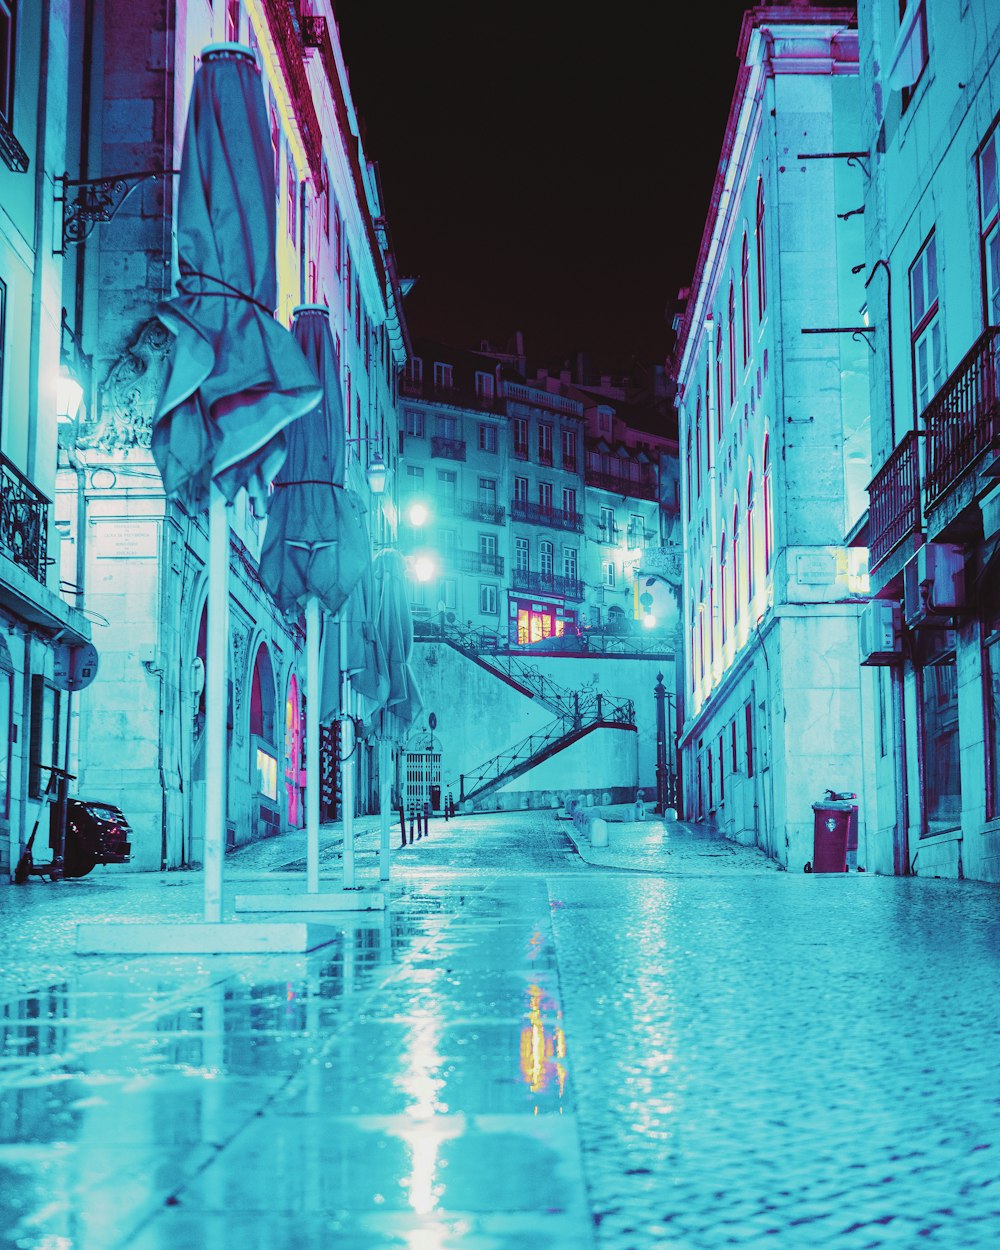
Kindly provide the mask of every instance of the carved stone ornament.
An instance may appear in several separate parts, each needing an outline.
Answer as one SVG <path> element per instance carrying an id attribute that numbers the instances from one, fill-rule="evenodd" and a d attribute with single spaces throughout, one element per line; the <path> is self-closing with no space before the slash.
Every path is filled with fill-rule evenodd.
<path id="1" fill-rule="evenodd" d="M 125 350 L 111 368 L 100 390 L 99 414 L 95 420 L 82 425 L 77 441 L 80 448 L 110 450 L 148 448 L 151 440 L 151 429 L 172 338 L 171 334 L 158 319 L 152 318 L 143 324 L 133 344 Z"/>
<path id="2" fill-rule="evenodd" d="M 241 715 L 246 674 L 247 650 L 249 642 L 249 629 L 234 621 L 232 628 L 234 704 L 234 709 L 237 724 L 241 724 Z"/>

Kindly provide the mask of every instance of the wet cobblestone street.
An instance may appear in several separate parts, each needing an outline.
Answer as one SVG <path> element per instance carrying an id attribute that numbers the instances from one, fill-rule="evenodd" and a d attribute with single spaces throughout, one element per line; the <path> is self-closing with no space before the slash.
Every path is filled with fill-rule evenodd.
<path id="1" fill-rule="evenodd" d="M 69 939 L 76 919 L 199 915 L 200 876 L 121 876 L 0 891 L 0 930 L 12 957 L 3 970 L 3 1045 L 0 1057 L 0 1245 L 36 1250 L 327 1250 L 521 1250 L 664 1250 L 985 1247 L 1000 1245 L 1000 892 L 988 886 L 948 880 L 788 876 L 753 852 L 680 825 L 616 831 L 621 860 L 609 867 L 586 864 L 552 813 L 518 813 L 432 824 L 431 838 L 394 853 L 388 912 L 336 919 L 337 941 L 307 956 L 77 958 Z M 241 890 L 303 889 L 296 872 L 263 874 L 299 858 L 276 840 L 226 864 Z M 372 839 L 360 841 L 359 875 L 370 880 L 374 859 Z M 323 863 L 336 873 L 335 844 Z"/>

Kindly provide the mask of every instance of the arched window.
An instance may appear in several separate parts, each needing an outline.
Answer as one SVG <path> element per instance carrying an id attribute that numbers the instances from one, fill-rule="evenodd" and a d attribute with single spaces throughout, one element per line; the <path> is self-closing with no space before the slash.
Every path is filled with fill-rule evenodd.
<path id="1" fill-rule="evenodd" d="M 697 496 L 700 498 L 702 490 L 702 413 L 701 398 L 699 395 L 696 410 L 696 440 L 695 455 L 696 453 Z"/>
<path id="2" fill-rule="evenodd" d="M 745 369 L 750 355 L 750 326 L 749 265 L 748 239 L 745 230 L 742 241 L 741 268 L 741 303 L 742 325 L 742 362 Z"/>
<path id="3" fill-rule="evenodd" d="M 756 252 L 757 274 L 758 314 L 759 321 L 763 320 L 766 307 L 766 273 L 765 264 L 766 258 L 764 224 L 765 209 L 762 177 L 758 177 L 756 211 Z"/>
<path id="4" fill-rule="evenodd" d="M 723 326 L 721 312 L 716 319 L 716 411 L 718 438 L 721 439 L 722 431 L 723 389 Z"/>
<path id="5" fill-rule="evenodd" d="M 749 470 L 746 499 L 746 539 L 747 555 L 746 559 L 747 573 L 747 603 L 752 603 L 755 593 L 755 538 L 753 522 L 754 494 L 753 471 Z"/>
<path id="6" fill-rule="evenodd" d="M 732 557 L 732 616 L 734 629 L 739 618 L 740 598 L 739 590 L 740 582 L 740 525 L 738 502 L 734 507 L 733 518 Z"/>
<path id="7" fill-rule="evenodd" d="M 765 575 L 769 574 L 771 570 L 773 543 L 773 527 L 770 460 L 769 451 L 769 436 L 765 435 L 763 446 L 763 495 L 764 557 Z"/>
<path id="8" fill-rule="evenodd" d="M 686 475 L 685 484 L 686 488 L 687 518 L 690 522 L 692 515 L 692 506 L 691 502 L 693 485 L 692 474 L 692 433 L 689 428 L 687 435 L 686 452 Z"/>
<path id="9" fill-rule="evenodd" d="M 699 675 L 703 676 L 705 671 L 706 663 L 705 659 L 704 598 L 704 581 L 702 580 L 699 586 L 699 607 L 698 611 L 699 637 L 698 655 L 699 659 Z"/>
<path id="10" fill-rule="evenodd" d="M 720 543 L 719 559 L 720 563 L 720 622 L 721 642 L 724 647 L 726 641 L 727 631 L 727 551 L 725 531 L 723 531 Z"/>
<path id="11" fill-rule="evenodd" d="M 709 604 L 708 611 L 709 663 L 714 665 L 715 621 L 715 594 L 714 571 L 714 563 L 710 563 L 709 572 Z"/>
<path id="12" fill-rule="evenodd" d="M 271 745 L 275 745 L 275 694 L 273 669 L 266 644 L 261 643 L 256 656 L 252 675 L 249 728 L 251 735 L 259 736 Z"/>
<path id="13" fill-rule="evenodd" d="M 728 299 L 728 340 L 729 362 L 729 402 L 730 406 L 734 403 L 736 391 L 735 314 L 735 288 L 734 281 L 731 277 Z M 719 432 L 720 440 L 722 435 L 722 425 L 720 417 Z"/>

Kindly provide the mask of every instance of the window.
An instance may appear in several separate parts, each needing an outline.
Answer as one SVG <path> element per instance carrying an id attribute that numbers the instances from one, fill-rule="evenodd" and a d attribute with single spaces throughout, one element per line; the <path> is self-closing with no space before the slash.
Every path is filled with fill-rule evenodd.
<path id="1" fill-rule="evenodd" d="M 495 534 L 482 532 L 478 536 L 478 541 L 480 557 L 488 561 L 494 561 L 497 554 L 497 538 Z"/>
<path id="2" fill-rule="evenodd" d="M 360 283 L 359 276 L 356 275 L 354 291 L 355 297 L 355 328 L 356 342 L 357 346 L 361 347 L 361 332 L 363 316 L 360 293 Z"/>
<path id="3" fill-rule="evenodd" d="M 616 584 L 616 578 L 615 565 L 613 560 L 605 560 L 603 563 L 603 583 L 605 587 L 614 588 Z"/>
<path id="4" fill-rule="evenodd" d="M 723 344 L 722 317 L 720 311 L 716 320 L 716 358 L 715 365 L 716 385 L 715 396 L 718 438 L 721 439 L 722 427 L 723 389 Z M 706 455 L 706 467 L 708 458 L 707 453 L 709 441 L 709 431 L 708 427 L 710 419 L 708 413 L 708 381 L 706 376 L 706 435 L 705 439 Z"/>
<path id="5" fill-rule="evenodd" d="M 725 795 L 724 776 L 724 743 L 723 736 L 721 733 L 718 740 L 718 762 L 719 784 L 719 795 L 720 803 L 724 802 Z"/>
<path id="6" fill-rule="evenodd" d="M 723 532 L 720 543 L 720 613 L 721 643 L 725 645 L 727 634 L 727 547 L 725 531 Z"/>
<path id="7" fill-rule="evenodd" d="M 484 584 L 480 584 L 480 613 L 488 615 L 496 615 L 498 611 L 498 593 L 496 585 Z"/>
<path id="8" fill-rule="evenodd" d="M 274 168 L 274 182 L 276 195 L 280 193 L 281 140 L 276 107 L 272 104 L 270 110 L 270 136 L 272 148 Z M 9 48 L 7 52 L 8 57 L 12 54 L 13 49 Z"/>
<path id="9" fill-rule="evenodd" d="M 475 391 L 478 398 L 482 400 L 492 400 L 495 395 L 495 380 L 492 374 L 484 372 L 477 371 L 475 375 Z"/>
<path id="10" fill-rule="evenodd" d="M 366 312 L 363 319 L 364 321 L 364 357 L 366 373 L 370 372 L 371 360 L 371 343 L 373 332 L 371 322 Z"/>
<path id="11" fill-rule="evenodd" d="M 773 553 L 773 527 L 770 462 L 769 451 L 769 436 L 765 434 L 763 446 L 763 487 L 764 557 L 765 577 L 770 573 Z"/>
<path id="12" fill-rule="evenodd" d="M 456 471 L 438 470 L 437 475 L 437 493 L 442 509 L 448 511 L 453 514 L 456 502 L 457 484 Z"/>
<path id="13" fill-rule="evenodd" d="M 748 603 L 752 603 L 755 593 L 755 536 L 753 522 L 753 509 L 754 505 L 753 488 L 754 487 L 752 470 L 748 476 L 746 503 L 746 540 L 747 554 L 746 561 L 747 595 Z"/>
<path id="14" fill-rule="evenodd" d="M 515 567 L 517 571 L 523 572 L 527 572 L 529 567 L 529 540 L 525 538 L 515 538 Z"/>
<path id="15" fill-rule="evenodd" d="M 575 430 L 562 430 L 562 463 L 565 470 L 577 471 L 577 439 Z"/>
<path id="16" fill-rule="evenodd" d="M 745 369 L 750 355 L 750 308 L 749 285 L 749 254 L 747 233 L 744 231 L 742 242 L 741 263 L 741 295 L 742 333 L 742 362 Z"/>
<path id="17" fill-rule="evenodd" d="M 709 564 L 709 584 L 707 629 L 708 637 L 708 656 L 709 664 L 713 664 L 715 656 L 714 650 L 715 642 L 715 597 L 714 560 Z"/>
<path id="18" fill-rule="evenodd" d="M 575 520 L 577 513 L 577 493 L 575 489 L 567 488 L 563 488 L 562 493 L 562 508 L 564 516 L 568 520 Z"/>
<path id="19" fill-rule="evenodd" d="M 729 402 L 730 406 L 734 403 L 736 391 L 735 321 L 735 290 L 734 281 L 731 277 L 728 299 L 728 341 L 729 363 Z M 718 427 L 718 434 L 721 441 L 723 429 L 721 406 Z"/>
<path id="20" fill-rule="evenodd" d="M 325 239 L 329 239 L 330 235 L 331 207 L 332 192 L 328 165 L 324 158 L 323 165 L 323 230 Z"/>
<path id="21" fill-rule="evenodd" d="M 612 431 L 612 416 L 610 411 L 603 409 L 599 409 L 598 422 L 599 433 L 603 435 L 611 435 Z"/>
<path id="22" fill-rule="evenodd" d="M 715 811 L 714 796 L 713 773 L 713 758 L 710 746 L 706 751 L 707 769 L 707 799 L 709 812 Z"/>
<path id="23" fill-rule="evenodd" d="M 1000 815 L 1000 586 L 994 576 L 984 590 L 983 618 L 984 622 L 983 669 L 987 759 L 987 819 L 997 819 Z M 3 802 L 2 778 L 0 778 L 0 814 Z M 5 724 L 0 714 L 0 738 Z M 0 670 L 0 683 L 4 675 Z"/>
<path id="24" fill-rule="evenodd" d="M 938 653 L 928 658 L 920 669 L 920 697 L 923 714 L 923 733 L 921 747 L 923 758 L 924 792 L 922 836 L 959 828 L 961 821 L 962 798 L 960 768 L 958 689 L 954 634 L 952 630 L 942 630 L 926 645 L 939 649 Z"/>
<path id="25" fill-rule="evenodd" d="M 538 425 L 538 461 L 544 465 L 552 465 L 553 461 L 552 425 L 541 421 Z"/>
<path id="26" fill-rule="evenodd" d="M 941 327 L 939 313 L 936 255 L 936 237 L 933 231 L 910 268 L 911 331 L 914 396 L 917 414 L 923 412 L 944 381 L 944 365 Z"/>
<path id="27" fill-rule="evenodd" d="M 497 484 L 494 478 L 479 477 L 478 482 L 478 498 L 480 506 L 480 512 L 484 519 L 491 520 L 495 519 L 497 506 Z"/>
<path id="28" fill-rule="evenodd" d="M 543 511 L 551 513 L 553 505 L 552 500 L 552 484 L 548 482 L 540 482 L 538 486 L 539 506 Z"/>
<path id="29" fill-rule="evenodd" d="M 439 599 L 445 610 L 455 610 L 457 601 L 455 578 L 442 578 L 439 583 Z"/>
<path id="30" fill-rule="evenodd" d="M 409 437 L 415 437 L 420 438 L 424 437 L 424 416 L 423 412 L 412 410 L 406 410 L 404 415 L 405 425 L 405 434 Z"/>
<path id="31" fill-rule="evenodd" d="M 344 266 L 343 264 L 346 311 L 349 316 L 352 309 L 352 304 L 353 262 L 349 246 L 345 242 L 344 257 Z"/>
<path id="32" fill-rule="evenodd" d="M 528 451 L 527 421 L 523 418 L 515 418 L 513 422 L 514 448 L 514 454 L 517 459 L 527 459 Z"/>
<path id="33" fill-rule="evenodd" d="M 906 111 L 916 86 L 928 61 L 928 39 L 925 0 L 899 0 L 900 27 L 890 60 L 889 79 L 890 86 L 900 90 L 902 111 Z"/>
<path id="34" fill-rule="evenodd" d="M 456 530 L 449 528 L 442 528 L 437 530 L 436 536 L 442 559 L 446 563 L 450 563 L 454 560 L 454 555 L 457 544 L 457 539 Z"/>
<path id="35" fill-rule="evenodd" d="M 734 630 L 739 619 L 740 605 L 739 585 L 740 581 L 740 527 L 739 510 L 738 505 L 734 508 L 733 519 L 732 552 L 732 615 Z"/>
<path id="36" fill-rule="evenodd" d="M 730 724 L 731 746 L 731 773 L 736 774 L 739 770 L 737 744 L 737 735 L 736 718 L 734 717 Z"/>
<path id="37" fill-rule="evenodd" d="M 422 385 L 422 358 L 414 356 L 409 358 L 406 363 L 405 370 L 405 377 L 407 382 L 417 386 Z"/>
<path id="38" fill-rule="evenodd" d="M 520 503 L 527 503 L 528 499 L 528 479 L 524 477 L 514 477 L 514 501 Z"/>
<path id="39" fill-rule="evenodd" d="M 438 437 L 446 440 L 453 441 L 457 440 L 458 436 L 458 425 L 457 418 L 451 415 L 443 414 L 439 413 L 436 417 L 435 422 L 435 429 Z"/>
<path id="40" fill-rule="evenodd" d="M 578 575 L 578 552 L 576 548 L 572 547 L 563 547 L 563 574 L 565 578 L 572 580 L 576 580 Z"/>
<path id="41" fill-rule="evenodd" d="M 496 453 L 497 449 L 497 431 L 494 425 L 486 423 L 480 423 L 479 428 L 479 446 L 480 450 L 490 453 Z"/>
<path id="42" fill-rule="evenodd" d="M 748 778 L 752 778 L 754 774 L 753 722 L 752 702 L 748 701 L 745 705 L 745 736 L 746 758 L 746 772 Z"/>
<path id="43" fill-rule="evenodd" d="M 351 371 L 349 367 L 345 367 L 345 385 L 346 401 L 345 405 L 346 419 L 346 430 L 348 435 L 351 435 L 352 397 L 352 384 Z"/>
<path id="44" fill-rule="evenodd" d="M 696 494 L 700 498 L 702 491 L 702 413 L 701 398 L 699 394 L 696 410 L 696 420 L 695 431 L 696 445 L 695 449 L 697 462 L 696 469 L 697 478 L 696 483 Z M 707 410 L 707 396 L 706 398 L 706 412 Z"/>
<path id="45" fill-rule="evenodd" d="M 333 204 L 334 220 L 334 233 L 333 254 L 335 273 L 341 276 L 343 265 L 343 237 L 342 220 L 339 205 L 335 200 Z"/>
<path id="46" fill-rule="evenodd" d="M 453 386 L 453 365 L 442 362 L 434 362 L 434 388 L 440 390 L 450 390 Z"/>
<path id="47" fill-rule="evenodd" d="M 686 489 L 686 510 L 687 520 L 690 521 L 692 516 L 692 434 L 690 428 L 687 433 L 686 450 L 686 475 L 685 479 Z"/>
<path id="48" fill-rule="evenodd" d="M 631 549 L 644 549 L 645 545 L 645 528 L 643 516 L 636 514 L 630 514 L 627 536 L 627 546 Z"/>
<path id="49" fill-rule="evenodd" d="M 762 322 L 766 308 L 766 251 L 765 228 L 765 206 L 762 177 L 758 177 L 757 186 L 756 211 L 756 229 L 755 234 L 756 250 L 758 319 Z"/>
<path id="50" fill-rule="evenodd" d="M 705 632 L 704 622 L 705 614 L 705 600 L 704 581 L 702 580 L 699 585 L 698 631 L 699 630 L 698 648 L 699 672 L 703 679 L 706 669 Z"/>
<path id="51" fill-rule="evenodd" d="M 983 282 L 985 311 L 984 322 L 987 326 L 1000 324 L 1000 165 L 998 161 L 997 140 L 998 130 L 994 128 L 979 154 L 980 228 L 982 244 Z"/>
<path id="52" fill-rule="evenodd" d="M 553 570 L 553 543 L 548 540 L 541 540 L 538 545 L 539 561 L 539 572 L 544 576 L 551 577 Z"/>
<path id="53" fill-rule="evenodd" d="M 616 528 L 613 508 L 608 506 L 601 506 L 600 511 L 600 515 L 601 541 L 609 543 L 614 541 Z"/>
<path id="54" fill-rule="evenodd" d="M 231 42 L 240 42 L 240 0 L 227 0 L 226 7 L 226 41 Z M 6 7 L 4 0 L 0 0 L 0 7 Z"/>

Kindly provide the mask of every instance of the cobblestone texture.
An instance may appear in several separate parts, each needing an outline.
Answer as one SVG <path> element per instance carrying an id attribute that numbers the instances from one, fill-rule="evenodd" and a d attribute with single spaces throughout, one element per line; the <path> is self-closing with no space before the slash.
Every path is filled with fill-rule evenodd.
<path id="1" fill-rule="evenodd" d="M 1000 1245 L 999 895 L 994 887 L 947 881 L 790 876 L 756 854 L 684 825 L 613 828 L 602 866 L 585 864 L 554 814 L 520 813 L 433 823 L 430 838 L 394 852 L 389 911 L 340 918 L 336 942 L 305 957 L 80 959 L 71 953 L 74 924 L 80 919 L 200 918 L 200 874 L 96 876 L 58 886 L 0 887 L 2 1046 L 0 1050 L 0 1244 L 31 1250 L 327 1250 L 523 1250 L 646 1250 L 987 1247 Z M 250 848 L 227 861 L 228 893 L 303 889 L 299 835 Z M 371 885 L 377 870 L 370 822 L 358 839 L 359 882 Z M 339 852 L 335 831 L 326 831 L 322 860 L 334 886 Z"/>

